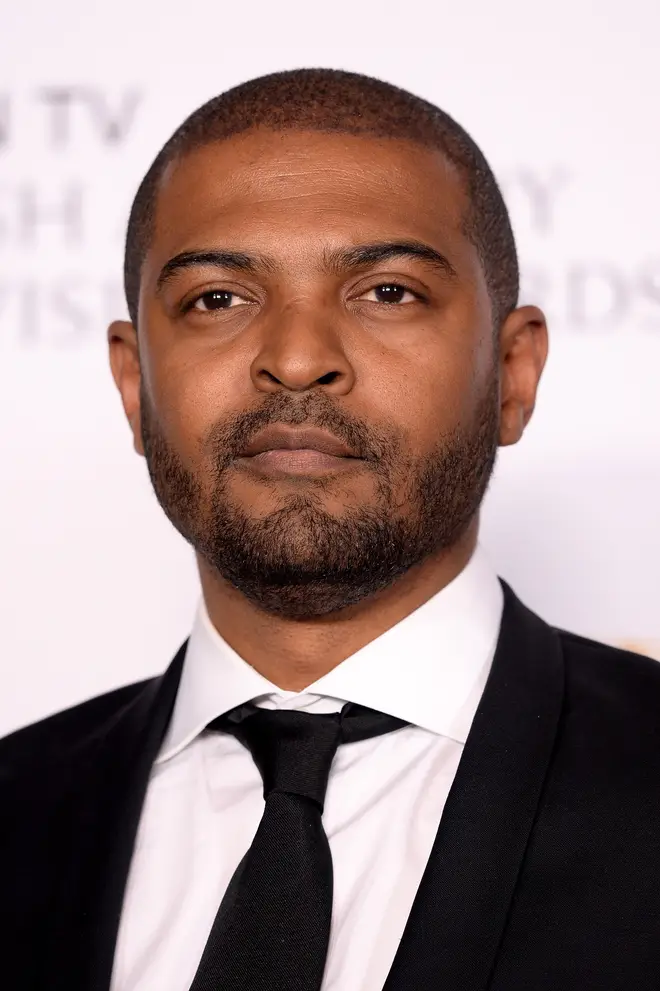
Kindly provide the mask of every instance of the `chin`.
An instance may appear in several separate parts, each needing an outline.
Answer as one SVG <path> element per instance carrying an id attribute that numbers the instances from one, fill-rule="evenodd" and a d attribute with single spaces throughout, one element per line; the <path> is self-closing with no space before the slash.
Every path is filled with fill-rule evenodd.
<path id="1" fill-rule="evenodd" d="M 287 540 L 292 539 L 303 544 L 306 535 L 322 520 L 338 520 L 360 511 L 373 511 L 377 506 L 356 498 L 352 493 L 334 491 L 327 485 L 321 486 L 287 485 L 273 484 L 234 494 L 231 504 L 231 512 L 237 517 L 242 517 L 246 526 L 261 524 L 277 519 L 282 526 L 286 525 Z"/>

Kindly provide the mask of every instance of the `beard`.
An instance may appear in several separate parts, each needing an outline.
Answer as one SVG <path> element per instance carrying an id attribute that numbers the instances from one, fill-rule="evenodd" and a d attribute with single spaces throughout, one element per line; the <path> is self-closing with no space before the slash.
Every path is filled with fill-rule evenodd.
<path id="1" fill-rule="evenodd" d="M 477 513 L 492 474 L 498 446 L 499 414 L 499 382 L 494 374 L 470 424 L 443 436 L 432 451 L 420 458 L 410 457 L 394 431 L 380 434 L 349 415 L 323 394 L 311 394 L 300 400 L 286 393 L 269 394 L 261 405 L 214 426 L 203 447 L 209 455 L 210 467 L 198 472 L 188 468 L 164 434 L 145 391 L 141 388 L 141 432 L 148 470 L 157 499 L 170 521 L 215 572 L 263 611 L 294 620 L 321 617 L 353 605 L 387 587 L 427 557 L 452 547 L 464 534 Z M 310 480 L 305 492 L 281 496 L 279 507 L 265 516 L 250 515 L 249 507 L 232 498 L 227 476 L 234 461 L 257 431 L 272 423 L 324 427 L 346 442 L 376 479 L 374 504 L 353 506 L 335 514 L 324 508 L 323 494 L 332 483 L 327 477 Z"/>

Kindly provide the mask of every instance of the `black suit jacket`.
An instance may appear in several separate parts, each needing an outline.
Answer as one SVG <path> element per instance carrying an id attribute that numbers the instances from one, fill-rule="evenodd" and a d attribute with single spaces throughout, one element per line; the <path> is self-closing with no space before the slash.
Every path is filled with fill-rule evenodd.
<path id="1" fill-rule="evenodd" d="M 498 650 L 385 991 L 658 991 L 660 987 L 660 663 L 556 631 L 526 609 L 505 586 L 505 606 Z M 181 671 L 185 645 L 162 677 L 125 687 L 23 729 L 0 741 L 0 988 L 4 991 L 108 991 L 127 873 L 149 774 L 169 719 Z"/>

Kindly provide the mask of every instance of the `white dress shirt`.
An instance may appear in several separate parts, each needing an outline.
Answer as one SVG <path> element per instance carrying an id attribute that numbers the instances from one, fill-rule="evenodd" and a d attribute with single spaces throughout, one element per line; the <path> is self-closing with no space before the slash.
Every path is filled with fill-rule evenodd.
<path id="1" fill-rule="evenodd" d="M 251 699 L 261 706 L 320 712 L 338 711 L 347 700 L 402 718 L 412 724 L 397 732 L 339 747 L 330 774 L 323 820 L 334 862 L 334 899 L 332 925 L 323 991 L 382 991 L 421 880 L 495 650 L 503 606 L 502 588 L 480 549 L 456 580 L 411 614 L 300 693 L 281 691 L 240 658 L 217 633 L 201 603 L 192 631 L 171 722 L 150 778 L 129 876 L 115 959 L 112 991 L 188 991 L 226 887 L 255 834 L 264 806 L 262 780 L 250 754 L 233 735 L 204 731 L 211 719 Z"/>

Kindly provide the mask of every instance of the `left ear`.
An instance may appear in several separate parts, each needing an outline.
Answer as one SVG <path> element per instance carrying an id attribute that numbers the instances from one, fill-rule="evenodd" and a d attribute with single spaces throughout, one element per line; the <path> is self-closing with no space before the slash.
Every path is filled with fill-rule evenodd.
<path id="1" fill-rule="evenodd" d="M 505 321 L 501 329 L 499 339 L 500 367 L 500 429 L 499 444 L 505 446 L 515 444 L 521 437 L 534 409 L 538 385 L 548 354 L 548 332 L 544 314 L 537 306 L 524 306 L 513 311 Z"/>

